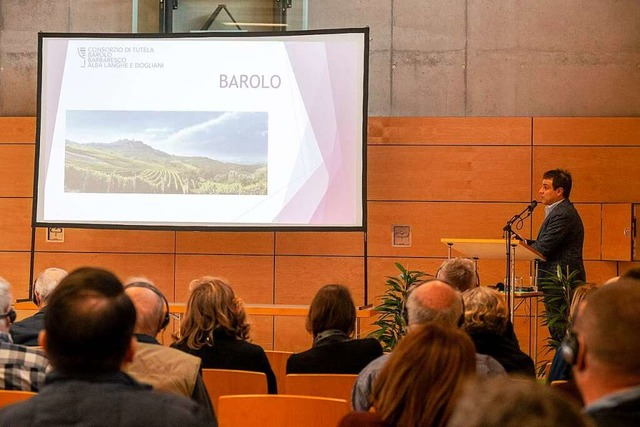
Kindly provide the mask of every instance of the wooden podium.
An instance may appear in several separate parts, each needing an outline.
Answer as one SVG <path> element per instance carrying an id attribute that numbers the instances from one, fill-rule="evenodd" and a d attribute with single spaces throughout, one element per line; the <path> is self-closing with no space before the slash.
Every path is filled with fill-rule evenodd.
<path id="1" fill-rule="evenodd" d="M 472 258 L 477 262 L 478 259 L 496 260 L 507 260 L 507 243 L 505 239 L 468 239 L 442 238 L 440 241 L 448 246 L 448 257 L 451 258 L 453 249 L 466 257 Z M 515 261 L 530 261 L 545 260 L 542 254 L 524 242 L 513 239 L 510 243 L 511 257 L 510 255 L 511 268 L 507 270 L 511 272 L 510 277 L 506 277 L 505 292 L 510 318 L 513 322 L 514 312 L 514 291 L 513 286 L 515 275 Z M 537 270 L 534 276 L 537 277 Z"/>

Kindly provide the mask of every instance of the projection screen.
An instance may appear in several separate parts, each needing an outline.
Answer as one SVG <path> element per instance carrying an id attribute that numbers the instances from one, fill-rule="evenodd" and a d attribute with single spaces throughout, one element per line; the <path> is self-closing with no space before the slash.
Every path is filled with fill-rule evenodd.
<path id="1" fill-rule="evenodd" d="M 217 229 L 364 230 L 366 213 L 366 155 L 368 28 L 281 33 L 205 33 L 160 35 L 43 33 L 39 34 L 38 103 L 33 220 L 35 226 L 156 229 Z"/>

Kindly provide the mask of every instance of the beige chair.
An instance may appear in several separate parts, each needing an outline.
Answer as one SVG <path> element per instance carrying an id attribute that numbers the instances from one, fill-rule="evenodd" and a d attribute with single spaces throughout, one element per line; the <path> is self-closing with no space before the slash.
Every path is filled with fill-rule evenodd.
<path id="1" fill-rule="evenodd" d="M 217 415 L 219 427 L 247 427 L 251 426 L 270 427 L 287 427 L 294 426 L 317 427 L 334 427 L 350 411 L 346 400 L 306 396 L 280 395 L 241 395 L 237 396 L 224 396 L 220 397 Z"/>
<path id="2" fill-rule="evenodd" d="M 284 390 L 286 394 L 325 397 L 343 399 L 350 403 L 351 399 L 351 391 L 358 376 L 354 374 L 289 374 L 285 376 L 285 386 Z"/>
<path id="3" fill-rule="evenodd" d="M 38 393 L 26 391 L 10 390 L 0 390 L 0 407 L 2 407 L 28 399 L 36 395 Z"/>
<path id="4" fill-rule="evenodd" d="M 265 350 L 265 353 L 269 361 L 271 367 L 275 375 L 277 382 L 278 392 L 283 395 L 285 386 L 284 382 L 284 378 L 286 374 L 286 367 L 288 359 L 294 352 L 281 351 L 269 350 Z"/>
<path id="5" fill-rule="evenodd" d="M 216 413 L 218 409 L 217 405 L 220 397 L 226 395 L 263 394 L 267 394 L 268 390 L 266 375 L 265 373 L 259 372 L 236 370 L 216 369 L 202 369 L 202 378 Z"/>

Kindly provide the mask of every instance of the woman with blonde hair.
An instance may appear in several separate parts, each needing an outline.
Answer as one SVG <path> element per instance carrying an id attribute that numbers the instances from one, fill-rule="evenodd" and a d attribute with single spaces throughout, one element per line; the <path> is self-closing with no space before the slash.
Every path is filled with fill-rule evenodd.
<path id="1" fill-rule="evenodd" d="M 535 377 L 535 367 L 532 359 L 518 347 L 515 343 L 504 336 L 504 332 L 507 326 L 508 318 L 508 313 L 504 296 L 494 289 L 487 287 L 478 287 L 463 293 L 465 312 L 464 328 L 473 340 L 477 353 L 490 356 L 497 360 L 505 369 L 509 373 L 518 373 Z"/>
<path id="2" fill-rule="evenodd" d="M 402 427 L 425 426 L 446 426 L 464 384 L 470 378 L 475 376 L 476 367 L 474 346 L 467 334 L 458 329 L 433 323 L 428 323 L 420 326 L 412 326 L 410 331 L 397 346 L 375 382 L 372 394 L 373 412 L 353 412 L 344 418 L 339 426 L 395 426 Z"/>
<path id="3" fill-rule="evenodd" d="M 249 334 L 250 328 L 242 301 L 237 297 L 229 284 L 220 278 L 205 276 L 191 282 L 189 286 L 191 293 L 188 300 L 184 317 L 181 323 L 180 334 L 173 347 L 201 358 L 203 369 L 228 369 L 264 372 L 267 377 L 269 393 L 277 393 L 276 379 L 265 353 L 261 347 L 249 342 Z"/>

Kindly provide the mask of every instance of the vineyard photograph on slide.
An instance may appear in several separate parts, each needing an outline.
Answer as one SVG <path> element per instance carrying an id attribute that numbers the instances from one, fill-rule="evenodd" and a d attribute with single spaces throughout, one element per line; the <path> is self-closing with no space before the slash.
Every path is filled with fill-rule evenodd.
<path id="1" fill-rule="evenodd" d="M 65 192 L 78 193 L 194 194 L 267 195 L 267 112 L 222 112 L 96 111 L 67 111 L 66 123 L 65 168 L 64 184 Z"/>

